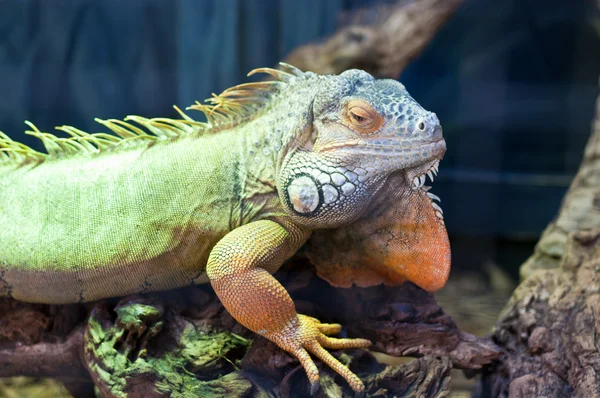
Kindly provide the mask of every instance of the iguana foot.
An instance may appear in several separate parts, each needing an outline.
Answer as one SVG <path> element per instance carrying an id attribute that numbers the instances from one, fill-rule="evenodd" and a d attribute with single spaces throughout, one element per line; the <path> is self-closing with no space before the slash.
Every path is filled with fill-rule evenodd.
<path id="1" fill-rule="evenodd" d="M 317 367 L 308 352 L 314 355 L 343 377 L 354 391 L 359 392 L 364 391 L 364 385 L 361 380 L 344 365 L 329 353 L 326 349 L 366 348 L 370 346 L 371 342 L 365 339 L 333 338 L 327 335 L 338 334 L 341 330 L 341 325 L 322 323 L 316 319 L 308 316 L 298 314 L 296 319 L 280 333 L 277 333 L 267 337 L 274 341 L 278 346 L 296 356 L 306 371 L 311 387 L 311 393 L 314 394 L 318 390 L 320 377 Z"/>

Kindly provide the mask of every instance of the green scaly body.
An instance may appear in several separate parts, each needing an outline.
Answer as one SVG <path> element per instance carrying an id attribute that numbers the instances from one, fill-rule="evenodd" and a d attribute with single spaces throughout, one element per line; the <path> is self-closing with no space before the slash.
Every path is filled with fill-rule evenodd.
<path id="1" fill-rule="evenodd" d="M 0 181 L 0 236 L 3 270 L 2 281 L 11 286 L 10 293 L 15 299 L 35 302 L 64 303 L 93 300 L 145 291 L 178 287 L 207 281 L 203 271 L 211 248 L 230 230 L 257 216 L 254 205 L 244 206 L 242 196 L 233 182 L 240 179 L 243 136 L 230 133 L 218 137 L 214 135 L 183 139 L 167 144 L 160 143 L 146 149 L 136 149 L 29 165 L 4 172 Z M 222 146 L 224 137 L 228 138 L 226 147 Z"/>
<path id="2" fill-rule="evenodd" d="M 210 251 L 221 238 L 238 226 L 262 219 L 275 219 L 285 213 L 277 197 L 274 178 L 278 154 L 273 148 L 283 145 L 284 136 L 273 137 L 272 124 L 282 112 L 290 112 L 290 105 L 275 98 L 263 109 L 255 109 L 263 103 L 256 97 L 256 103 L 224 118 L 219 119 L 213 108 L 199 105 L 190 108 L 207 112 L 210 124 L 194 122 L 189 131 L 178 131 L 160 140 L 147 140 L 154 136 L 136 138 L 130 142 L 118 142 L 98 151 L 77 151 L 18 163 L 10 161 L 0 166 L 0 225 L 4 226 L 0 231 L 0 295 L 8 295 L 18 300 L 45 303 L 71 303 L 179 287 L 208 282 L 205 267 Z M 273 91 L 277 82 L 264 83 L 257 91 Z M 151 126 L 169 132 L 164 123 Z M 180 121 L 160 119 L 176 125 Z M 149 127 L 146 119 L 141 125 Z M 107 127 L 114 129 L 114 122 Z"/>
<path id="3" fill-rule="evenodd" d="M 52 303 L 68 303 L 178 287 L 207 282 L 204 270 L 210 250 L 225 234 L 248 222 L 273 218 L 283 214 L 273 182 L 275 158 L 256 154 L 263 149 L 266 130 L 258 119 L 250 124 L 213 134 L 194 134 L 154 144 L 95 154 L 84 153 L 64 159 L 53 159 L 18 167 L 5 167 L 0 178 L 0 225 L 6 226 L 0 230 L 2 273 L 0 282 L 11 287 L 8 291 L 13 298 L 25 301 Z"/>

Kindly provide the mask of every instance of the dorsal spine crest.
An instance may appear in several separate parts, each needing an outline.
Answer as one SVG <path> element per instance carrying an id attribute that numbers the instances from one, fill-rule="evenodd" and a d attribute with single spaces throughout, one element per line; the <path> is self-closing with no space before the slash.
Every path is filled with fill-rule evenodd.
<path id="1" fill-rule="evenodd" d="M 195 120 L 176 106 L 173 106 L 182 119 L 157 118 L 150 119 L 136 115 L 127 116 L 124 120 L 112 119 L 94 119 L 113 133 L 89 133 L 70 126 L 56 126 L 56 130 L 66 133 L 68 137 L 61 137 L 39 130 L 31 121 L 24 122 L 31 128 L 24 133 L 37 137 L 42 141 L 47 153 L 39 152 L 24 144 L 13 140 L 0 130 L 0 164 L 19 164 L 26 161 L 41 161 L 51 158 L 62 158 L 81 153 L 97 153 L 127 146 L 131 143 L 146 143 L 173 139 L 194 134 L 216 133 L 236 126 L 254 118 L 285 85 L 304 75 L 302 71 L 288 64 L 280 63 L 285 70 L 266 68 L 253 69 L 247 76 L 265 72 L 276 80 L 245 83 L 228 88 L 218 95 L 214 94 L 203 103 L 197 102 L 185 109 L 200 111 L 205 115 L 206 122 Z"/>

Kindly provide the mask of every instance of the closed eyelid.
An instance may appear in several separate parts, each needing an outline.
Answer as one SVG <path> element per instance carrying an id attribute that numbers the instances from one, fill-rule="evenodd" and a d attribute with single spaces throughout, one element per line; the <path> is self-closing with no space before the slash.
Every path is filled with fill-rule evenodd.
<path id="1" fill-rule="evenodd" d="M 361 100 L 350 100 L 346 106 L 346 116 L 347 122 L 351 128 L 362 134 L 370 134 L 380 129 L 383 124 L 384 119 L 368 102 Z"/>

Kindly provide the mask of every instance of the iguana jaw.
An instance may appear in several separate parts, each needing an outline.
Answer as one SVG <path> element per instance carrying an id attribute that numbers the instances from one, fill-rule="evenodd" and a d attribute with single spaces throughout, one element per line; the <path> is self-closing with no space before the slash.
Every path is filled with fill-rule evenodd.
<path id="1" fill-rule="evenodd" d="M 435 194 L 428 192 L 431 187 L 424 185 L 428 176 L 432 183 L 434 182 L 434 176 L 437 176 L 439 164 L 445 151 L 445 144 L 444 146 L 444 150 L 439 157 L 428 161 L 421 165 L 410 169 L 405 172 L 405 179 L 404 184 L 409 185 L 411 190 L 416 191 L 424 191 L 429 200 L 435 216 L 439 219 L 443 221 L 443 210 L 435 201 L 440 201 L 440 198 Z"/>
<path id="2" fill-rule="evenodd" d="M 323 153 L 334 151 L 341 155 L 351 152 L 356 156 L 366 157 L 371 161 L 376 158 L 387 172 L 393 172 L 399 170 L 406 170 L 406 177 L 409 182 L 417 179 L 414 184 L 416 188 L 423 185 L 418 182 L 421 176 L 424 183 L 424 176 L 431 172 L 437 173 L 437 165 L 442 158 L 446 150 L 446 141 L 442 138 L 437 140 L 429 142 L 417 142 L 410 146 L 400 144 L 394 139 L 385 139 L 375 140 L 359 139 L 319 146 L 315 146 L 313 150 L 318 153 Z"/>
<path id="3" fill-rule="evenodd" d="M 439 163 L 446 151 L 446 144 L 444 138 L 418 146 L 411 152 L 411 164 L 404 167 L 406 179 L 412 188 L 415 189 L 421 188 L 424 184 L 426 180 L 426 176 L 429 176 L 433 183 L 434 175 L 437 175 Z"/>
<path id="4" fill-rule="evenodd" d="M 424 163 L 416 167 L 411 168 L 405 171 L 405 177 L 408 184 L 410 185 L 411 189 L 418 189 L 424 186 L 425 181 L 428 176 L 433 183 L 434 177 L 438 172 L 439 163 L 442 158 L 439 158 L 435 158 Z"/>

